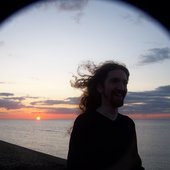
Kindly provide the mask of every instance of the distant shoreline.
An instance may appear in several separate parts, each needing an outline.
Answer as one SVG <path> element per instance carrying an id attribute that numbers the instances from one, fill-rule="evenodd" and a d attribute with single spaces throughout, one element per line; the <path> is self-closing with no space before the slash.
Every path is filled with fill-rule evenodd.
<path id="1" fill-rule="evenodd" d="M 66 169 L 66 160 L 61 158 L 56 157 L 46 154 L 36 151 L 22 147 L 3 141 L 0 140 L 0 169 L 3 170 L 62 170 Z"/>

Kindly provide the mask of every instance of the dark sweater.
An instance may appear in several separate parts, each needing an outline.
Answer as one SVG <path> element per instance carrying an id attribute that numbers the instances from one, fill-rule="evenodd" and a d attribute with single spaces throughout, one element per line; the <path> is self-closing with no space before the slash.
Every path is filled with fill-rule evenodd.
<path id="1" fill-rule="evenodd" d="M 96 170 L 100 169 L 103 170 L 111 168 L 113 169 L 117 167 L 118 170 L 143 170 L 141 164 L 141 160 L 138 154 L 137 146 L 136 137 L 135 125 L 132 119 L 124 115 L 118 114 L 117 119 L 113 121 L 107 118 L 96 111 L 92 113 L 84 113 L 78 116 L 74 123 L 73 129 L 70 140 L 68 157 L 67 164 L 67 169 L 70 170 L 78 170 L 76 169 L 83 170 L 92 170 L 90 169 Z"/>

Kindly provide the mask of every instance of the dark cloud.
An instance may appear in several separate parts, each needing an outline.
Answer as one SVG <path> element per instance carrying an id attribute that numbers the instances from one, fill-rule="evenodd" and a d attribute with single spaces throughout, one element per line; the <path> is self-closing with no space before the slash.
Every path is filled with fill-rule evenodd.
<path id="1" fill-rule="evenodd" d="M 80 97 L 70 97 L 65 100 L 66 104 L 74 104 L 78 105 L 80 101 Z"/>
<path id="2" fill-rule="evenodd" d="M 63 100 L 44 100 L 32 102 L 29 104 L 34 105 L 51 105 L 66 104 L 78 104 L 80 99 L 79 97 L 71 97 L 67 98 Z"/>
<path id="3" fill-rule="evenodd" d="M 67 114 L 78 113 L 79 109 L 77 108 L 69 108 L 62 107 L 58 108 L 49 108 L 47 112 L 47 113 L 60 114 Z"/>
<path id="4" fill-rule="evenodd" d="M 53 114 L 67 114 L 74 113 L 78 113 L 81 111 L 79 109 L 74 107 L 75 108 L 61 107 L 57 107 L 43 106 L 35 106 L 31 107 L 26 107 L 29 108 L 33 108 L 41 110 L 40 113 L 45 113 L 50 114 L 48 113 Z M 37 113 L 36 111 L 35 113 Z"/>
<path id="5" fill-rule="evenodd" d="M 56 8 L 57 9 L 61 11 L 70 11 L 74 12 L 74 16 L 72 17 L 76 22 L 77 23 L 79 24 L 80 22 L 80 20 L 84 14 L 83 10 L 87 5 L 89 1 L 90 0 L 49 0 L 51 1 L 47 0 L 36 4 L 36 7 L 43 7 L 45 9 L 50 8 L 50 6 L 55 6 Z"/>
<path id="6" fill-rule="evenodd" d="M 161 86 L 156 89 L 157 92 L 159 92 L 159 94 L 163 94 L 169 96 L 170 96 L 170 85 L 166 85 L 168 86 Z"/>
<path id="7" fill-rule="evenodd" d="M 152 63 L 161 62 L 165 60 L 166 60 L 170 59 L 170 48 L 166 47 L 164 48 L 157 48 L 149 49 L 147 53 L 141 56 L 141 62 L 140 60 L 139 65 L 143 65 Z"/>
<path id="8" fill-rule="evenodd" d="M 63 0 L 59 0 L 57 1 L 59 9 L 64 10 L 68 10 L 66 11 L 70 10 L 72 11 L 75 10 L 81 10 L 87 5 L 88 1 L 89 0 L 66 0 L 68 1 Z"/>
<path id="9" fill-rule="evenodd" d="M 73 17 L 73 18 L 76 22 L 77 23 L 79 24 L 81 19 L 84 14 L 82 11 L 83 11 L 83 10 L 87 5 L 89 0 L 66 0 L 68 1 L 59 0 L 57 5 L 59 9 L 59 10 L 66 11 L 78 11 Z"/>
<path id="10" fill-rule="evenodd" d="M 126 114 L 133 113 L 170 113 L 170 85 L 165 85 L 167 86 L 161 86 L 153 90 L 140 92 L 128 92 L 125 102 L 125 104 L 120 110 L 121 112 Z M 38 99 L 38 97 L 32 97 L 28 96 L 24 97 L 17 97 L 12 93 L 0 93 L 0 108 L 10 109 L 31 108 L 39 109 L 46 112 L 47 113 L 55 113 L 53 114 L 60 113 L 77 113 L 80 111 L 76 108 L 55 107 L 57 106 L 55 105 L 64 104 L 69 104 L 70 106 L 77 105 L 78 105 L 80 101 L 80 97 L 69 97 L 63 100 L 48 100 L 34 101 L 29 104 L 31 104 L 30 106 L 26 106 L 22 104 L 22 101 L 27 98 Z"/>
<path id="11" fill-rule="evenodd" d="M 80 100 L 80 97 L 69 97 L 63 100 L 44 100 L 32 102 L 29 104 L 33 105 L 34 108 L 38 109 L 45 110 L 46 113 L 50 113 L 55 114 L 60 113 L 60 114 L 77 113 L 79 112 L 79 109 L 78 108 L 74 108 L 58 107 L 51 107 L 54 105 L 65 104 L 74 105 L 78 105 Z"/>
<path id="12" fill-rule="evenodd" d="M 30 98 L 33 99 L 37 99 L 38 97 L 27 96 L 15 97 L 16 96 L 12 93 L 8 93 L 4 92 L 2 93 L 0 93 L 0 108 L 3 108 L 8 110 L 13 109 L 29 108 L 35 108 L 32 106 L 26 106 L 23 104 L 22 103 L 23 100 L 30 99 Z"/>
<path id="13" fill-rule="evenodd" d="M 29 96 L 24 96 L 25 99 L 39 99 L 41 97 Z"/>
<path id="14" fill-rule="evenodd" d="M 168 86 L 161 86 L 153 90 L 140 92 L 128 92 L 128 94 L 125 101 L 125 105 L 121 108 L 121 111 L 124 113 L 170 113 L 170 85 L 166 85 Z M 63 100 L 46 100 L 36 101 L 31 103 L 32 107 L 39 109 L 47 110 L 47 112 L 52 113 L 77 113 L 78 110 L 74 108 L 66 108 L 50 107 L 56 105 L 63 104 L 78 105 L 80 101 L 80 97 L 69 97 Z"/>
<path id="15" fill-rule="evenodd" d="M 69 97 L 63 100 L 46 100 L 34 101 L 30 103 L 30 107 L 29 105 L 27 106 L 23 104 L 22 103 L 23 100 L 30 99 L 37 99 L 40 97 L 25 96 L 17 97 L 12 93 L 0 93 L 0 108 L 3 108 L 9 110 L 13 109 L 30 108 L 40 109 L 46 111 L 46 113 L 75 113 L 77 109 L 73 108 L 55 107 L 53 107 L 53 105 L 64 104 L 74 105 L 79 103 L 80 98 L 78 97 Z"/>
<path id="16" fill-rule="evenodd" d="M 124 107 L 121 108 L 122 111 L 126 113 L 170 113 L 170 85 L 166 85 L 168 86 L 163 86 L 159 87 L 154 90 L 150 91 L 138 92 L 129 92 L 126 98 Z"/>
<path id="17" fill-rule="evenodd" d="M 65 11 L 78 11 L 83 10 L 88 3 L 89 0 L 47 0 L 45 1 L 41 1 L 40 3 L 36 4 L 36 8 L 43 7 L 44 7 L 44 9 L 51 7 L 49 6 L 54 6 L 60 10 Z"/>
<path id="18" fill-rule="evenodd" d="M 9 98 L 4 98 L 2 99 L 13 100 L 17 100 L 21 101 L 27 99 L 24 97 L 7 97 Z"/>
<path id="19" fill-rule="evenodd" d="M 0 97 L 4 98 L 2 99 L 15 100 L 20 100 L 18 101 L 29 99 L 38 99 L 39 97 L 25 96 L 18 97 L 14 97 L 14 95 L 13 93 L 9 93 L 3 92 L 4 93 L 0 93 Z M 9 96 L 13 96 L 13 97 L 9 97 Z"/>
<path id="20" fill-rule="evenodd" d="M 14 94 L 12 93 L 0 93 L 0 96 L 14 96 Z"/>
<path id="21" fill-rule="evenodd" d="M 146 20 L 150 19 L 147 17 L 145 17 L 147 16 L 141 13 L 137 13 L 135 16 L 129 13 L 122 14 L 121 12 L 120 17 L 121 17 L 128 22 L 135 24 L 140 24 L 142 21 L 148 19 Z"/>
<path id="22" fill-rule="evenodd" d="M 0 99 L 0 108 L 4 108 L 8 110 L 13 109 L 20 109 L 26 107 L 24 105 L 19 102 L 6 99 Z"/>
<path id="23" fill-rule="evenodd" d="M 53 105 L 60 104 L 64 104 L 64 101 L 62 100 L 45 100 L 41 101 L 37 101 L 29 103 L 32 105 Z"/>

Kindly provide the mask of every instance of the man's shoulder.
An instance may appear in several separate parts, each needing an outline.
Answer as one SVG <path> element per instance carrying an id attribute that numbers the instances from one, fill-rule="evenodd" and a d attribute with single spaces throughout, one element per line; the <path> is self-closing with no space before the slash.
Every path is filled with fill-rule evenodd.
<path id="1" fill-rule="evenodd" d="M 82 126 L 85 122 L 85 124 L 91 120 L 92 119 L 92 115 L 89 113 L 86 112 L 79 114 L 75 120 L 74 124 L 82 124 Z"/>
<path id="2" fill-rule="evenodd" d="M 131 119 L 128 115 L 120 114 L 119 112 L 119 116 L 122 121 L 127 122 L 131 124 L 134 124 L 134 122 L 132 118 Z"/>
<path id="3" fill-rule="evenodd" d="M 93 125 L 93 122 L 92 117 L 94 117 L 90 115 L 85 113 L 82 113 L 78 115 L 74 122 L 73 129 L 75 131 L 83 133 L 88 132 L 89 134 L 89 128 L 90 130 Z"/>
<path id="4" fill-rule="evenodd" d="M 86 114 L 86 112 L 82 112 L 84 113 L 80 113 L 76 118 L 75 121 L 84 121 L 84 120 L 89 118 L 89 114 Z"/>

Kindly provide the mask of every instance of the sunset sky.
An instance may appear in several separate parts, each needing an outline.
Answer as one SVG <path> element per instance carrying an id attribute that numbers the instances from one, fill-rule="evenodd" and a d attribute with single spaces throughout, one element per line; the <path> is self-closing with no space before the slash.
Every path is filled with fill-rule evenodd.
<path id="1" fill-rule="evenodd" d="M 88 60 L 98 63 L 108 60 L 114 60 L 126 64 L 130 71 L 130 81 L 128 87 L 128 93 L 124 107 L 120 109 L 122 114 L 130 114 L 134 118 L 170 118 L 170 36 L 162 26 L 144 13 L 126 4 L 115 2 L 95 0 L 89 0 L 73 1 L 75 0 L 63 1 L 59 0 L 48 3 L 38 3 L 33 5 L 18 12 L 3 23 L 0 28 L 0 57 L 1 61 L 0 74 L 0 119 L 34 119 L 39 116 L 43 119 L 56 119 L 61 118 L 66 119 L 75 118 L 78 111 L 77 106 L 81 92 L 75 89 L 70 86 L 70 81 L 77 70 L 78 65 Z"/>

